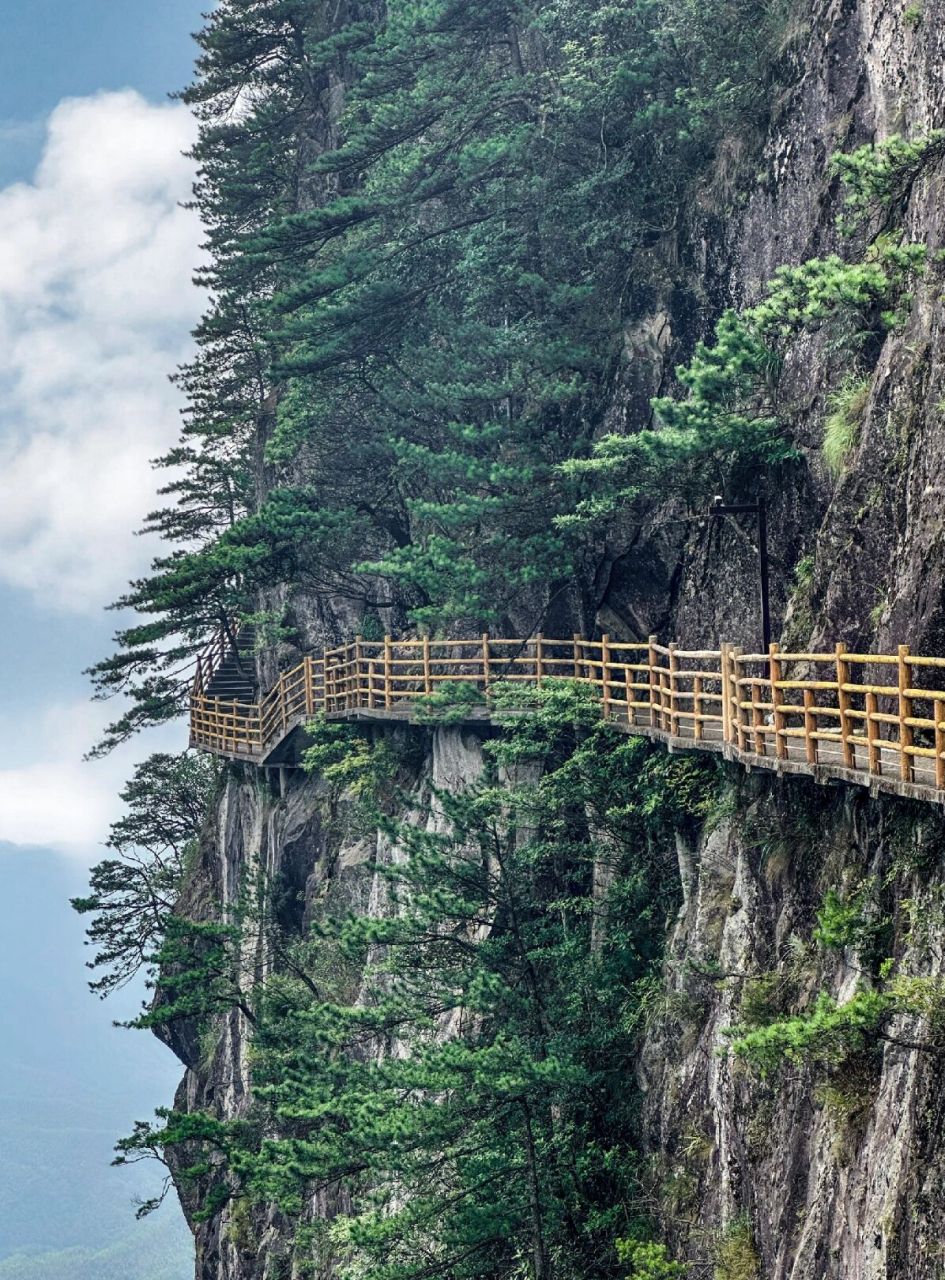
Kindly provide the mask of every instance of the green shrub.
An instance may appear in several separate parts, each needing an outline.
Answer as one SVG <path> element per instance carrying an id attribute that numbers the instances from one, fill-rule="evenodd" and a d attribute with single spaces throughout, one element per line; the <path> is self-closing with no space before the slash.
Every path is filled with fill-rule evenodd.
<path id="1" fill-rule="evenodd" d="M 414 706 L 414 719 L 421 724 L 441 725 L 462 723 L 474 708 L 485 708 L 486 698 L 483 692 L 471 681 L 459 681 L 455 683 L 444 684 L 436 691 L 428 695 L 417 695 Z"/>
<path id="2" fill-rule="evenodd" d="M 912 140 L 894 135 L 877 144 L 867 144 L 847 154 L 835 154 L 831 159 L 831 172 L 839 176 L 844 192 L 844 212 L 838 221 L 842 230 L 851 233 L 875 210 L 901 204 L 921 172 L 945 153 L 945 130 L 933 130 Z M 910 4 L 903 13 L 903 21 L 908 26 L 915 27 L 921 22 L 923 11 L 921 4 Z"/>
<path id="3" fill-rule="evenodd" d="M 858 442 L 871 387 L 871 379 L 849 375 L 839 388 L 828 396 L 822 452 L 829 473 L 836 479 L 841 475 L 851 454 Z"/>
<path id="4" fill-rule="evenodd" d="M 820 993 L 810 1011 L 781 1019 L 758 1028 L 733 1027 L 726 1033 L 732 1041 L 733 1053 L 753 1066 L 763 1077 L 790 1063 L 809 1062 L 829 1068 L 840 1064 L 852 1054 L 861 1052 L 875 1042 L 881 1026 L 893 1010 L 893 999 L 885 992 L 863 989 L 842 1005 L 824 992 Z"/>
<path id="5" fill-rule="evenodd" d="M 875 902 L 876 882 L 871 876 L 846 897 L 832 888 L 828 889 L 817 915 L 817 926 L 814 932 L 814 941 L 824 948 L 838 950 L 850 947 L 857 951 L 861 965 L 878 974 L 888 948 L 891 920 L 877 909 Z"/>
<path id="6" fill-rule="evenodd" d="M 879 1068 L 882 1056 L 871 1051 L 850 1056 L 830 1078 L 817 1089 L 817 1097 L 837 1123 L 848 1132 L 861 1129 L 875 1101 L 879 1080 Z"/>
<path id="7" fill-rule="evenodd" d="M 665 1245 L 653 1242 L 629 1239 L 620 1239 L 616 1243 L 619 1260 L 631 1267 L 626 1280 L 680 1280 L 688 1274 L 688 1266 L 670 1260 Z"/>
<path id="8" fill-rule="evenodd" d="M 732 1222 L 717 1245 L 714 1274 L 715 1280 L 761 1280 L 761 1262 L 755 1244 L 750 1224 L 747 1218 L 743 1216 Z"/>
<path id="9" fill-rule="evenodd" d="M 808 589 L 812 586 L 815 564 L 815 557 L 809 554 L 801 558 L 795 567 L 795 580 L 796 584 L 799 589 Z"/>

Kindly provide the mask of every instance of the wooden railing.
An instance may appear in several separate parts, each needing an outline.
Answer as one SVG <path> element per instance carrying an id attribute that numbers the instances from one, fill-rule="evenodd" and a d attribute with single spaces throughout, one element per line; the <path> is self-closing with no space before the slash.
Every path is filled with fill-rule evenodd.
<path id="1" fill-rule="evenodd" d="M 339 718 L 410 719 L 419 699 L 459 682 L 472 685 L 486 695 L 497 682 L 540 684 L 555 677 L 576 680 L 598 690 L 603 717 L 631 731 L 790 772 L 817 772 L 931 798 L 945 790 L 945 688 L 945 658 L 915 656 L 903 645 L 895 655 L 853 654 L 839 644 L 831 653 L 784 653 L 774 644 L 768 654 L 746 653 L 727 643 L 717 650 L 688 650 L 673 644 L 615 642 L 606 635 L 594 642 L 575 635 L 569 641 L 536 636 L 523 641 L 482 636 L 476 640 L 357 640 L 308 658 L 286 672 L 257 704 L 207 697 L 205 677 L 195 684 L 191 706 L 191 745 L 232 757 L 263 763 L 297 726 L 320 712 Z"/>

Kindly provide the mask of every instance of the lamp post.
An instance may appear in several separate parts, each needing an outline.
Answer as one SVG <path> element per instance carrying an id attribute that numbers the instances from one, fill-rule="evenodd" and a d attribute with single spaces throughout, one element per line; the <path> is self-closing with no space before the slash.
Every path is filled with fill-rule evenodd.
<path id="1" fill-rule="evenodd" d="M 766 504 L 764 498 L 760 496 L 754 504 L 725 504 L 721 495 L 717 495 L 709 511 L 710 517 L 719 518 L 728 515 L 748 514 L 756 516 L 758 524 L 761 618 L 762 636 L 762 652 L 766 654 L 770 651 L 771 637 L 770 603 L 769 598 L 769 569 L 767 539 Z"/>

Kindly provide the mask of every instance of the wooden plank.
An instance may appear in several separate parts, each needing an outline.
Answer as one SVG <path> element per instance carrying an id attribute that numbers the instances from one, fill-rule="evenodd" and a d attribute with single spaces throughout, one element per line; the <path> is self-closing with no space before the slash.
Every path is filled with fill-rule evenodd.
<path id="1" fill-rule="evenodd" d="M 761 701 L 758 683 L 753 681 L 750 688 L 751 723 L 753 731 L 753 737 L 755 754 L 762 756 L 766 755 L 766 742 L 763 730 L 764 730 Z"/>
<path id="2" fill-rule="evenodd" d="M 693 697 L 693 704 L 694 740 L 702 741 L 704 730 L 703 720 L 702 679 L 697 675 L 694 682 Z"/>
<path id="3" fill-rule="evenodd" d="M 538 687 L 542 687 L 544 674 L 544 644 L 541 632 L 536 635 L 535 642 L 535 646 L 536 678 Z"/>
<path id="4" fill-rule="evenodd" d="M 871 774 L 881 776 L 882 772 L 881 752 L 879 745 L 879 726 L 876 717 L 878 710 L 878 695 L 870 689 L 865 696 L 865 705 L 866 727 L 868 746 L 868 767 Z"/>
<path id="5" fill-rule="evenodd" d="M 658 691 L 656 637 L 652 634 L 648 640 L 648 677 L 650 708 L 650 721 L 651 727 L 656 728 L 660 727 L 660 722 L 658 711 L 661 701 Z"/>
<path id="6" fill-rule="evenodd" d="M 909 645 L 900 645 L 897 652 L 899 737 L 900 753 L 900 779 L 905 782 L 911 782 L 913 771 L 909 751 L 914 743 L 914 733 L 908 722 L 912 714 L 912 701 L 907 694 L 907 690 L 912 686 L 911 669 L 909 662 Z"/>
<path id="7" fill-rule="evenodd" d="M 777 757 L 781 759 L 787 759 L 787 743 L 781 731 L 786 727 L 785 715 L 782 709 L 783 701 L 780 696 L 779 683 L 783 674 L 780 656 L 780 645 L 773 641 L 770 645 L 769 670 L 769 679 L 773 709 L 773 720 L 775 731 L 775 748 Z"/>
<path id="8" fill-rule="evenodd" d="M 346 704 L 350 709 L 360 706 L 360 692 L 363 652 L 362 654 L 363 638 L 361 634 L 357 634 L 355 638 L 354 659 L 354 674 L 353 688 L 349 686 Z"/>
<path id="9" fill-rule="evenodd" d="M 489 694 L 491 686 L 491 655 L 489 635 L 488 632 L 483 632 L 481 637 L 482 649 L 482 656 L 483 678 L 484 688 L 487 695 Z"/>
<path id="10" fill-rule="evenodd" d="M 677 710 L 677 674 L 679 667 L 679 663 L 674 644 L 669 644 L 668 649 L 668 673 L 666 681 L 668 693 L 669 711 L 668 727 L 670 734 L 675 735 L 679 733 L 679 714 Z"/>
<path id="11" fill-rule="evenodd" d="M 843 687 L 849 683 L 849 669 L 845 660 L 846 646 L 839 642 L 836 646 L 837 695 L 840 718 L 840 728 L 842 747 L 842 755 L 844 767 L 849 768 L 854 768 L 854 754 L 852 745 L 849 741 L 849 727 L 847 721 L 847 713 L 852 705 L 849 692 Z"/>
<path id="12" fill-rule="evenodd" d="M 392 668 L 391 664 L 392 648 L 392 639 L 390 634 L 385 634 L 384 643 L 384 692 L 385 708 L 389 709 L 392 705 L 393 699 Z"/>
<path id="13" fill-rule="evenodd" d="M 432 694 L 433 689 L 431 678 L 431 653 L 429 637 L 425 636 L 423 642 L 424 691 L 426 695 Z"/>
<path id="14" fill-rule="evenodd" d="M 603 718 L 609 721 L 611 717 L 610 674 L 610 665 L 609 634 L 602 634 L 601 644 L 602 706 Z"/>

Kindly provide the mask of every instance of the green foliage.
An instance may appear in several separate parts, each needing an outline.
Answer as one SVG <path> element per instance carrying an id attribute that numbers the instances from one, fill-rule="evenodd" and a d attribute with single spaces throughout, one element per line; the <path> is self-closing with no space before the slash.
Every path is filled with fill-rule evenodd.
<path id="1" fill-rule="evenodd" d="M 895 134 L 877 144 L 866 144 L 847 154 L 837 153 L 831 159 L 831 171 L 839 177 L 844 189 L 844 211 L 839 221 L 842 229 L 851 234 L 878 210 L 888 221 L 901 210 L 918 177 L 945 154 L 945 130 L 931 130 L 910 141 Z M 922 15 L 922 5 L 909 5 L 902 18 L 907 25 L 917 25 Z"/>
<path id="2" fill-rule="evenodd" d="M 788 1063 L 809 1062 L 826 1067 L 836 1067 L 853 1054 L 862 1052 L 876 1042 L 878 1032 L 890 1014 L 892 1008 L 890 997 L 882 991 L 862 989 L 844 1003 L 839 1004 L 824 992 L 820 993 L 808 1013 L 783 1018 L 754 1029 L 734 1028 L 728 1033 L 732 1040 L 732 1051 L 766 1077 Z"/>
<path id="3" fill-rule="evenodd" d="M 690 364 L 675 371 L 684 394 L 653 400 L 653 408 L 662 425 L 627 436 L 607 435 L 596 443 L 589 458 L 570 459 L 559 467 L 574 492 L 573 509 L 556 520 L 563 532 L 595 529 L 642 500 L 666 493 L 668 486 L 690 499 L 705 501 L 723 474 L 737 476 L 750 467 L 782 465 L 799 456 L 777 411 L 778 378 L 786 348 L 801 332 L 825 329 L 836 346 L 858 349 L 868 340 L 904 323 L 911 301 L 910 286 L 925 267 L 926 247 L 883 236 L 870 247 L 862 261 L 846 262 L 836 254 L 777 269 L 760 303 L 742 312 L 726 311 L 717 323 L 713 344 L 699 343 Z M 835 396 L 824 449 L 839 465 L 850 446 L 855 417 L 862 412 L 863 383 L 850 380 Z"/>
<path id="4" fill-rule="evenodd" d="M 450 684 L 446 684 L 432 694 L 419 697 L 415 702 L 417 723 L 426 724 L 439 724 L 462 723 L 475 708 L 485 708 L 486 702 L 485 696 L 474 683 L 458 682 Z"/>
<path id="5" fill-rule="evenodd" d="M 193 852 L 218 781 L 218 767 L 209 757 L 186 753 L 178 757 L 159 752 L 137 766 L 133 777 L 121 794 L 128 812 L 111 827 L 107 844 L 119 857 L 103 860 L 91 869 L 89 895 L 71 901 L 78 914 L 93 917 L 87 929 L 87 944 L 97 949 L 89 968 L 105 971 L 89 988 L 104 997 L 132 980 L 143 969 L 151 969 L 153 954 L 163 939 L 189 859 Z"/>
<path id="6" fill-rule="evenodd" d="M 426 1275 L 473 1276 L 509 1274 L 525 1255 L 536 1275 L 550 1277 L 552 1264 L 572 1273 L 611 1275 L 610 1244 L 641 1195 L 632 1073 L 636 1003 L 659 962 L 665 923 L 679 901 L 670 831 L 679 820 L 698 824 L 708 809 L 716 770 L 706 762 L 671 758 L 603 723 L 584 690 L 563 683 L 532 692 L 489 745 L 486 775 L 463 793 L 437 793 L 431 800 L 436 822 L 396 821 L 375 808 L 384 799 L 395 810 L 403 801 L 361 789 L 357 765 L 354 785 L 396 854 L 380 868 L 388 911 L 325 911 L 309 936 L 291 948 L 292 968 L 257 985 L 249 998 L 221 958 L 256 952 L 267 921 L 247 908 L 233 924 L 186 935 L 196 959 L 172 964 L 163 1016 L 205 1016 L 193 979 L 215 1010 L 229 1002 L 254 1018 L 253 1078 L 257 1112 L 236 1126 L 174 1113 L 133 1133 L 123 1154 L 162 1154 L 182 1144 L 206 1212 L 234 1197 L 277 1203 L 289 1217 L 301 1216 L 315 1189 L 344 1189 L 354 1206 L 332 1224 L 330 1246 L 344 1273 L 389 1280 Z M 361 974 L 357 1003 L 340 998 L 318 980 L 325 948 L 347 958 Z M 668 1277 L 685 1274 L 654 1246 L 625 1256 L 639 1275 Z M 330 736 L 319 749 L 326 768 L 339 768 L 339 740 Z"/>
<path id="7" fill-rule="evenodd" d="M 872 383 L 871 379 L 850 375 L 828 397 L 822 451 L 827 469 L 835 479 L 841 475 L 853 450 L 858 442 L 863 419 Z"/>
<path id="8" fill-rule="evenodd" d="M 814 571 L 815 567 L 815 557 L 812 555 L 806 555 L 799 560 L 795 567 L 795 580 L 797 587 L 801 590 L 809 590 L 813 582 Z"/>
<path id="9" fill-rule="evenodd" d="M 202 1027 L 217 1014 L 237 1008 L 252 1022 L 255 1016 L 249 1002 L 250 975 L 245 970 L 242 947 L 244 937 L 239 922 L 195 921 L 172 915 L 166 920 L 161 944 L 149 960 L 160 972 L 160 983 L 150 982 L 149 986 L 156 988 L 156 999 L 127 1025 L 139 1029 L 165 1028 L 182 1021 Z"/>
<path id="10" fill-rule="evenodd" d="M 682 1280 L 689 1273 L 689 1268 L 670 1259 L 665 1246 L 656 1242 L 632 1239 L 617 1239 L 616 1245 L 618 1256 L 622 1263 L 629 1265 L 630 1269 L 627 1275 L 627 1280 Z"/>
<path id="11" fill-rule="evenodd" d="M 878 945 L 888 930 L 888 922 L 877 909 L 874 902 L 876 884 L 874 879 L 867 879 L 852 893 L 845 897 L 832 887 L 828 889 L 817 915 L 817 925 L 813 938 L 822 947 L 835 949 L 854 948 L 867 963 L 872 959 Z"/>
<path id="12" fill-rule="evenodd" d="M 728 0 L 708 13 L 692 0 L 543 0 L 539 5 L 438 0 L 381 11 L 370 6 L 314 6 L 304 0 L 224 0 L 206 17 L 196 84 L 183 96 L 199 116 L 197 205 L 207 231 L 211 260 L 200 276 L 214 300 L 197 334 L 198 356 L 178 377 L 190 405 L 181 443 L 162 460 L 173 476 L 148 524 L 168 548 L 118 604 L 139 616 L 117 635 L 117 651 L 91 672 L 101 694 L 128 693 L 131 702 L 102 742 L 105 750 L 145 725 L 176 717 L 187 698 L 188 664 L 209 635 L 233 615 L 257 616 L 275 583 L 341 595 L 369 620 L 391 605 L 406 607 L 414 623 L 478 630 L 525 605 L 536 617 L 573 572 L 586 548 L 563 518 L 573 511 L 572 482 L 562 464 L 586 458 L 603 423 L 628 325 L 649 312 L 655 287 L 671 287 L 682 272 L 652 252 L 698 192 L 712 185 L 733 134 L 759 141 L 777 70 L 784 7 L 755 0 Z M 694 398 L 680 427 L 683 462 L 718 451 L 782 456 L 780 439 L 745 414 L 747 366 L 765 356 L 729 323 L 719 342 L 743 347 L 718 413 Z M 328 125 L 324 112 L 346 90 L 342 117 Z M 708 413 L 710 439 L 697 441 L 694 429 Z M 667 440 L 648 445 L 661 462 Z"/>
<path id="13" fill-rule="evenodd" d="M 912 3 L 907 6 L 903 12 L 903 23 L 908 27 L 913 29 L 921 25 L 924 14 L 924 5 L 917 3 Z"/>
<path id="14" fill-rule="evenodd" d="M 302 766 L 307 772 L 316 774 L 328 785 L 334 798 L 345 792 L 363 800 L 377 795 L 380 788 L 392 777 L 396 767 L 395 757 L 387 742 L 382 738 L 372 740 L 365 737 L 353 726 L 342 722 L 333 722 L 322 714 L 306 725 L 306 735 L 310 743 L 302 755 Z"/>
<path id="15" fill-rule="evenodd" d="M 730 1224 L 717 1245 L 714 1273 L 715 1280 L 761 1280 L 761 1260 L 758 1254 L 750 1224 L 747 1218 L 741 1217 Z"/>
<path id="16" fill-rule="evenodd" d="M 842 1063 L 842 1069 L 836 1072 L 818 1087 L 816 1096 L 840 1128 L 843 1137 L 854 1137 L 861 1132 L 875 1103 L 881 1072 L 881 1060 L 875 1052 L 866 1052 L 851 1055 Z"/>
<path id="17" fill-rule="evenodd" d="M 746 979 L 742 988 L 739 1009 L 742 1027 L 755 1028 L 766 1026 L 786 1011 L 796 995 L 796 985 L 793 974 L 788 971 L 772 970 Z"/>

